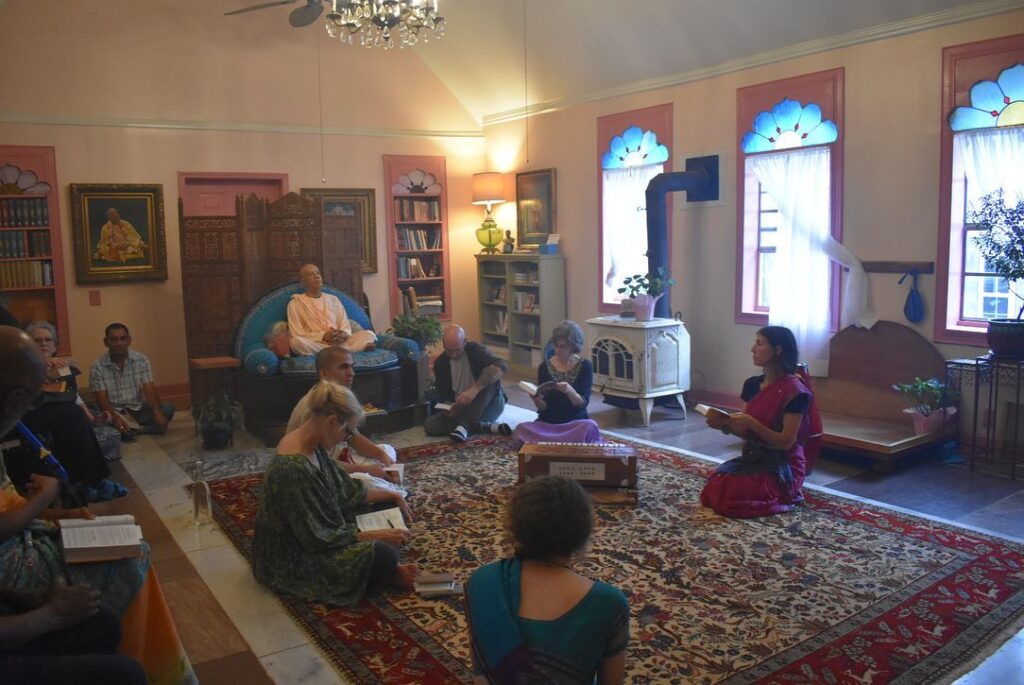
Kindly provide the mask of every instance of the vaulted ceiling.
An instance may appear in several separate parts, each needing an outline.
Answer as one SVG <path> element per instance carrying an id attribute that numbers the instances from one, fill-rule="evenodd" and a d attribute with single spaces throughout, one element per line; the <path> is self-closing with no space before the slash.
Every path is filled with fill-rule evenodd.
<path id="1" fill-rule="evenodd" d="M 416 47 L 417 54 L 431 68 L 474 117 L 486 123 L 521 113 L 526 101 L 533 111 L 687 80 L 792 56 L 1021 8 L 1023 0 L 440 0 L 440 10 L 448 22 L 445 39 Z M 294 31 L 286 24 L 290 8 L 269 8 L 259 14 L 278 13 L 280 32 Z M 256 0 L 219 0 L 225 10 L 256 4 Z M 358 48 L 324 43 L 324 49 L 353 50 Z M 243 23 L 251 14 L 224 18 Z M 319 22 L 304 30 L 322 30 Z"/>

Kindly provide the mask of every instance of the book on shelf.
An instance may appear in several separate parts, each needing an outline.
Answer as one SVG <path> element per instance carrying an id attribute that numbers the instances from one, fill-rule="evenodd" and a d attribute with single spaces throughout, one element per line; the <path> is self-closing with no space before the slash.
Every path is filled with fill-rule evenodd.
<path id="1" fill-rule="evenodd" d="M 423 597 L 434 597 L 462 595 L 464 590 L 463 585 L 457 582 L 452 573 L 439 573 L 421 572 L 414 581 L 414 588 L 416 593 Z"/>
<path id="2" fill-rule="evenodd" d="M 520 381 L 518 384 L 520 388 L 527 392 L 530 396 L 543 395 L 555 389 L 556 383 L 553 381 L 548 381 L 539 385 L 537 385 L 528 381 Z"/>
<path id="3" fill-rule="evenodd" d="M 356 516 L 356 523 L 360 532 L 364 532 L 376 530 L 395 529 L 407 529 L 401 511 L 398 507 L 392 507 L 390 508 L 361 514 Z"/>
<path id="4" fill-rule="evenodd" d="M 707 417 L 714 415 L 719 415 L 727 418 L 731 414 L 728 412 L 705 404 L 697 403 L 694 408 L 697 412 Z"/>
<path id="5" fill-rule="evenodd" d="M 116 516 L 100 516 L 93 519 L 64 519 L 59 521 L 64 556 L 66 563 L 79 563 L 112 560 L 142 556 L 142 532 L 132 515 L 118 515 Z"/>

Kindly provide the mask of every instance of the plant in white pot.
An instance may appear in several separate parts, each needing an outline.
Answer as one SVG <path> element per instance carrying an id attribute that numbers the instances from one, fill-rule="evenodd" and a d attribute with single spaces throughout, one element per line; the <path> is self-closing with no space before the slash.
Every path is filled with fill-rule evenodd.
<path id="1" fill-rule="evenodd" d="M 911 416 L 916 434 L 921 435 L 930 433 L 940 430 L 946 420 L 956 414 L 957 410 L 955 406 L 957 396 L 954 389 L 948 387 L 937 378 L 923 379 L 917 377 L 910 383 L 899 383 L 892 385 L 893 389 L 907 397 L 914 404 L 903 411 Z"/>
<path id="2" fill-rule="evenodd" d="M 620 294 L 624 294 L 631 300 L 637 321 L 650 321 L 653 317 L 653 311 L 658 299 L 662 296 L 669 287 L 676 284 L 676 280 L 668 276 L 666 268 L 661 266 L 654 273 L 640 274 L 626 277 L 623 281 L 623 286 L 616 291 Z"/>
<path id="3" fill-rule="evenodd" d="M 1024 200 L 1018 200 L 1014 206 L 1004 203 L 1004 190 L 1000 189 L 983 196 L 981 208 L 969 216 L 970 223 L 985 231 L 974 240 L 990 269 L 1006 280 L 1010 291 L 1020 299 L 1024 299 L 1021 288 L 1024 283 Z M 990 319 L 987 338 L 993 354 L 1002 357 L 1019 358 L 1024 357 L 1024 305 L 1013 318 Z"/>

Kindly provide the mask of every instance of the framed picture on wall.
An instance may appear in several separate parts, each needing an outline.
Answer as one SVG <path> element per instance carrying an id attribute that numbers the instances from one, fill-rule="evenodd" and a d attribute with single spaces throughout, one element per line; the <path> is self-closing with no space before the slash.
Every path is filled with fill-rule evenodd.
<path id="1" fill-rule="evenodd" d="M 556 181 L 555 168 L 519 173 L 516 176 L 516 196 L 518 231 L 518 245 L 539 245 L 546 242 L 548 235 L 556 231 Z"/>
<path id="2" fill-rule="evenodd" d="M 168 279 L 162 184 L 70 184 L 72 225 L 77 279 L 78 284 L 111 283 Z"/>
<path id="3" fill-rule="evenodd" d="M 377 258 L 375 197 L 375 189 L 309 188 L 301 188 L 301 195 L 322 199 L 324 228 L 349 232 L 359 237 L 361 273 L 378 273 Z"/>

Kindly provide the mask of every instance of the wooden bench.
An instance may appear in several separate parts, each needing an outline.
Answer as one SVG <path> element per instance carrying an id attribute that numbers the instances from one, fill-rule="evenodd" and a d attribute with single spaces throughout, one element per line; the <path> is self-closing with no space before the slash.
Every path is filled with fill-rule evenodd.
<path id="1" fill-rule="evenodd" d="M 813 379 L 824 426 L 823 446 L 875 459 L 875 470 L 891 471 L 894 459 L 943 440 L 948 435 L 946 429 L 919 436 L 914 433 L 910 416 L 902 412 L 908 405 L 906 398 L 891 388 L 894 383 L 912 381 L 915 377 L 943 379 L 945 372 L 945 359 L 933 344 L 911 328 L 895 322 L 880 321 L 870 330 L 851 327 L 845 329 L 830 340 L 829 377 Z"/>

